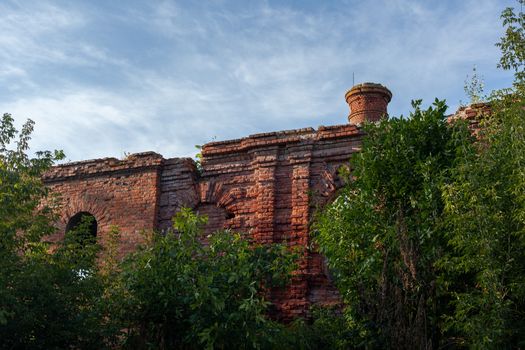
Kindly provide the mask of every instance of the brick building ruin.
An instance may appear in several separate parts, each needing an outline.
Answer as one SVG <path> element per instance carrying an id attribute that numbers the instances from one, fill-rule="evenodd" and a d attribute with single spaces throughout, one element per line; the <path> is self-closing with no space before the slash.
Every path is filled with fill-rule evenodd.
<path id="1" fill-rule="evenodd" d="M 281 242 L 306 248 L 298 270 L 289 286 L 283 291 L 275 292 L 272 298 L 278 313 L 287 318 L 303 314 L 314 303 L 337 303 L 338 296 L 328 277 L 323 257 L 310 247 L 309 227 L 315 209 L 328 202 L 342 185 L 338 175 L 339 168 L 347 165 L 352 153 L 359 151 L 363 133 L 359 125 L 365 121 L 376 121 L 385 116 L 392 94 L 387 88 L 379 84 L 366 83 L 355 86 L 346 93 L 345 98 L 350 108 L 347 124 L 255 134 L 239 139 L 208 143 L 202 147 L 202 168 L 199 172 L 192 158 L 164 158 L 159 154 L 152 152 L 133 154 L 122 160 L 108 158 L 69 163 L 52 168 L 44 177 L 45 184 L 61 195 L 63 204 L 57 233 L 52 239 L 61 239 L 68 227 L 75 224 L 81 215 L 92 215 L 97 222 L 91 227 L 102 245 L 111 224 L 121 229 L 121 254 L 132 251 L 141 240 L 143 230 L 161 230 L 170 227 L 173 215 L 182 207 L 188 207 L 209 217 L 206 234 L 226 228 L 248 233 L 256 241 L 262 243 Z"/>

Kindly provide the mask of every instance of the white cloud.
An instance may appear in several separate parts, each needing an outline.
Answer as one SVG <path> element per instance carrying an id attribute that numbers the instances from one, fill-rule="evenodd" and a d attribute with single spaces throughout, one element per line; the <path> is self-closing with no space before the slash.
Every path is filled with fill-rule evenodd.
<path id="1" fill-rule="evenodd" d="M 60 47 L 64 38 L 65 31 L 82 26 L 86 23 L 84 16 L 80 13 L 60 8 L 44 2 L 30 5 L 26 2 L 9 2 L 0 5 L 0 44 L 2 48 L 0 56 L 3 60 L 9 61 L 13 64 L 26 62 L 39 63 L 43 61 L 57 62 L 58 61 L 69 62 L 70 59 Z"/>
<path id="2" fill-rule="evenodd" d="M 453 104 L 462 98 L 463 79 L 475 63 L 491 89 L 491 82 L 506 82 L 495 68 L 499 53 L 493 45 L 500 34 L 498 15 L 505 5 L 496 0 L 443 1 L 385 0 L 381 1 L 350 1 L 336 5 L 330 2 L 317 3 L 315 8 L 302 8 L 267 2 L 241 3 L 234 7 L 222 2 L 185 4 L 171 1 L 144 3 L 128 2 L 121 8 L 113 3 L 104 4 L 107 8 L 81 2 L 16 2 L 0 3 L 0 82 L 7 88 L 0 92 L 0 111 L 10 112 L 17 118 L 30 117 L 36 120 L 35 149 L 64 148 L 71 160 L 108 156 L 118 156 L 125 152 L 153 150 L 168 156 L 188 156 L 195 153 L 193 146 L 217 139 L 237 138 L 251 133 L 301 127 L 345 123 L 348 112 L 343 96 L 352 83 L 352 72 L 356 77 L 356 82 L 373 81 L 387 85 L 394 93 L 390 114 L 398 115 L 409 111 L 410 99 L 422 97 L 429 103 L 434 96 L 445 97 Z"/>

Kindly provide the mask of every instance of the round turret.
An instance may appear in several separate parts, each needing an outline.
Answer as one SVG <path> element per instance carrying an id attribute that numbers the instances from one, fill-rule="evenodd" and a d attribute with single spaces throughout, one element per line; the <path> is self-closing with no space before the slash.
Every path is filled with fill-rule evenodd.
<path id="1" fill-rule="evenodd" d="M 391 100 L 392 94 L 388 88 L 380 84 L 365 82 L 367 83 L 358 84 L 354 86 L 345 94 L 345 98 L 350 108 L 350 112 L 348 119 L 350 123 L 360 125 L 365 121 L 372 122 L 380 121 L 379 120 L 384 117 L 388 117 L 387 110 L 387 105 Z"/>

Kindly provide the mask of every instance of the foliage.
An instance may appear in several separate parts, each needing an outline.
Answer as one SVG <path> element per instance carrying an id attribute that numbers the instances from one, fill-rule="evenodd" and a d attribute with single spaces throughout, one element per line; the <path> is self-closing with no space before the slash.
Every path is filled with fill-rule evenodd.
<path id="1" fill-rule="evenodd" d="M 326 306 L 314 306 L 310 311 L 310 316 L 309 320 L 297 319 L 285 328 L 279 339 L 277 349 L 303 350 L 332 349 L 348 349 L 352 347 L 352 340 L 355 335 L 349 329 L 343 314 L 342 314 L 339 306 L 332 307 Z"/>
<path id="2" fill-rule="evenodd" d="M 84 224 L 75 230 L 68 233 L 63 242 L 58 245 L 55 252 L 50 253 L 46 250 L 32 251 L 31 255 L 23 257 L 11 266 L 11 273 L 6 281 L 8 285 L 8 298 L 4 300 L 8 316 L 6 324 L 0 327 L 0 332 L 4 347 L 15 348 L 40 349 L 76 347 L 86 349 L 104 349 L 113 338 L 113 329 L 108 326 L 103 306 L 99 299 L 103 292 L 103 285 L 96 274 L 96 257 L 99 247 L 95 244 L 87 245 L 84 238 L 86 226 Z"/>
<path id="3" fill-rule="evenodd" d="M 457 340 L 473 348 L 508 348 L 525 346 L 525 317 L 525 173 L 525 15 L 521 10 L 518 14 L 511 7 L 502 12 L 503 24 L 506 28 L 505 35 L 498 44 L 503 53 L 499 67 L 515 71 L 514 89 L 494 92 L 491 98 L 492 115 L 483 121 L 481 139 L 475 152 L 466 155 L 454 172 L 454 181 L 443 189 L 449 226 L 448 238 L 454 250 L 443 259 L 443 264 L 456 279 L 463 279 L 462 288 L 454 290 L 454 312 L 447 320 L 447 326 L 459 332 L 463 336 Z M 524 0 L 517 0 L 520 5 L 524 5 Z"/>
<path id="4" fill-rule="evenodd" d="M 367 136 L 363 142 L 362 150 L 351 159 L 352 173 L 346 175 L 348 183 L 338 198 L 319 215 L 316 227 L 318 231 L 316 239 L 325 255 L 347 307 L 346 314 L 349 329 L 356 335 L 353 340 L 355 346 L 403 348 L 410 344 L 415 348 L 435 347 L 439 341 L 439 318 L 444 300 L 440 293 L 439 274 L 435 267 L 447 246 L 443 228 L 443 203 L 441 197 L 441 187 L 447 182 L 449 170 L 456 164 L 456 160 L 471 144 L 471 138 L 465 123 L 447 123 L 444 102 L 435 100 L 434 106 L 422 111 L 419 101 L 414 103 L 414 109 L 409 118 L 392 119 L 365 126 Z"/>
<path id="5" fill-rule="evenodd" d="M 270 288 L 285 283 L 294 266 L 292 262 L 293 257 L 283 245 L 257 245 L 239 234 L 228 231 L 219 232 L 204 238 L 199 235 L 206 218 L 197 216 L 188 209 L 184 209 L 174 217 L 174 231 L 169 231 L 164 235 L 151 235 L 147 243 L 127 259 L 123 266 L 120 283 L 125 297 L 120 316 L 129 332 L 126 346 L 130 348 L 146 348 L 150 347 L 167 348 L 269 348 L 282 330 L 282 326 L 268 318 L 267 314 L 270 303 L 266 296 Z"/>
<path id="6" fill-rule="evenodd" d="M 446 207 L 447 225 L 447 237 L 453 250 L 443 258 L 441 264 L 447 270 L 450 279 L 457 282 L 448 288 L 453 295 L 453 313 L 446 317 L 446 326 L 458 333 L 457 343 L 474 348 L 520 348 L 525 346 L 525 234 L 525 15 L 522 10 L 517 14 L 513 8 L 506 8 L 501 15 L 506 31 L 498 45 L 503 52 L 499 66 L 515 72 L 514 90 L 495 91 L 490 99 L 492 114 L 483 120 L 481 126 L 480 141 L 472 152 L 466 153 L 452 173 L 452 182 L 444 187 L 443 195 Z M 517 0 L 523 6 L 524 0 Z"/>
<path id="7" fill-rule="evenodd" d="M 34 122 L 29 120 L 23 125 L 19 134 L 14 125 L 14 121 L 10 114 L 4 114 L 0 121 L 0 254 L 12 253 L 19 249 L 24 250 L 31 248 L 31 243 L 39 242 L 42 236 L 53 232 L 53 228 L 49 224 L 51 212 L 49 207 L 37 208 L 42 198 L 47 196 L 48 191 L 43 185 L 41 179 L 43 172 L 51 166 L 54 161 L 62 159 L 64 155 L 60 150 L 53 153 L 48 151 L 36 152 L 36 157 L 30 158 L 26 153 L 29 148 L 29 140 L 34 127 Z M 22 230 L 23 234 L 16 234 Z"/>
<path id="8" fill-rule="evenodd" d="M 483 77 L 478 74 L 476 66 L 474 66 L 472 74 L 470 77 L 467 75 L 464 85 L 464 90 L 470 100 L 471 104 L 483 102 L 484 82 Z"/>
<path id="9" fill-rule="evenodd" d="M 64 241 L 52 247 L 43 242 L 42 238 L 55 231 L 51 223 L 54 219 L 52 208 L 41 204 L 46 197 L 49 203 L 55 203 L 41 181 L 42 174 L 56 161 L 63 158 L 62 152 L 37 152 L 34 158 L 28 156 L 30 135 L 33 130 L 33 121 L 27 121 L 19 132 L 15 129 L 13 118 L 8 114 L 4 114 L 0 123 L 0 337 L 4 348 L 46 349 L 51 348 L 102 348 L 106 333 L 101 312 L 96 301 L 103 288 L 93 272 L 98 246 L 86 244 L 84 237 L 87 223 L 67 234 Z"/>
<path id="10" fill-rule="evenodd" d="M 502 13 L 501 16 L 505 30 L 505 34 L 496 45 L 501 49 L 502 55 L 498 67 L 508 70 L 513 70 L 515 73 L 515 85 L 519 85 L 523 86 L 525 83 L 525 14 L 523 11 L 523 5 L 525 4 L 525 0 L 517 0 L 517 3 L 520 4 L 520 10 L 517 14 L 515 9 L 511 7 L 506 8 Z"/>
<path id="11" fill-rule="evenodd" d="M 410 119 L 384 121 L 377 125 L 369 125 L 362 152 L 352 159 L 353 173 L 347 175 L 348 184 L 337 199 L 319 216 L 317 240 L 326 256 L 346 305 L 347 329 L 353 332 L 355 346 L 433 348 L 438 346 L 480 348 L 522 348 L 525 344 L 525 132 L 525 14 L 508 7 L 502 14 L 505 35 L 498 44 L 503 54 L 498 66 L 515 71 L 514 89 L 494 92 L 489 101 L 493 113 L 481 122 L 477 141 L 472 143 L 464 125 L 456 123 L 447 125 L 439 105 L 422 113 L 417 106 Z M 478 97 L 480 82 L 475 72 L 472 83 L 465 88 L 471 97 Z"/>
<path id="12" fill-rule="evenodd" d="M 442 264 L 447 270 L 450 278 L 462 282 L 454 285 L 452 291 L 454 298 L 454 313 L 447 318 L 447 326 L 463 335 L 456 341 L 475 348 L 510 348 L 524 345 L 525 325 L 525 202 L 525 97 L 518 93 L 499 95 L 492 103 L 492 116 L 483 122 L 481 140 L 474 151 L 466 154 L 454 169 L 452 182 L 444 187 L 443 195 L 446 207 L 447 227 L 447 238 L 454 249 L 443 260 Z"/>

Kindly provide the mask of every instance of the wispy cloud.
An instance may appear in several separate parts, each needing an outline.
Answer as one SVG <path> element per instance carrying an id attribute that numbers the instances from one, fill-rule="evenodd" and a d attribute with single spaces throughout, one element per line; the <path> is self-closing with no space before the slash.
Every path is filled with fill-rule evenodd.
<path id="1" fill-rule="evenodd" d="M 153 150 L 168 156 L 189 156 L 195 153 L 193 145 L 219 139 L 242 137 L 250 133 L 309 126 L 345 123 L 348 111 L 343 98 L 344 93 L 352 84 L 352 74 L 356 75 L 356 82 L 373 81 L 387 85 L 395 94 L 389 110 L 394 115 L 408 112 L 411 98 L 424 98 L 428 103 L 436 97 L 446 98 L 454 108 L 463 96 L 463 81 L 474 65 L 485 76 L 487 88 L 498 88 L 510 82 L 510 76 L 495 69 L 499 54 L 494 45 L 500 35 L 498 14 L 506 5 L 513 5 L 512 0 L 422 1 L 406 0 L 314 2 L 294 3 L 265 1 L 213 2 L 150 2 L 128 1 L 125 6 L 110 2 L 54 1 L 32 2 L 10 1 L 0 4 L 0 75 L 0 111 L 11 112 L 18 118 L 29 117 L 36 120 L 35 148 L 64 148 L 71 160 L 107 156 L 118 156 L 125 152 Z"/>
<path id="2" fill-rule="evenodd" d="M 64 35 L 64 31 L 78 28 L 85 24 L 85 20 L 80 13 L 66 10 L 43 2 L 37 2 L 38 5 L 21 2 L 8 2 L 0 5 L 0 43 L 3 48 L 0 52 L 0 58 L 4 61 L 16 62 L 20 64 L 25 64 L 29 63 L 38 64 L 49 62 L 71 63 L 71 57 L 67 56 L 66 48 L 75 46 L 72 39 Z"/>

